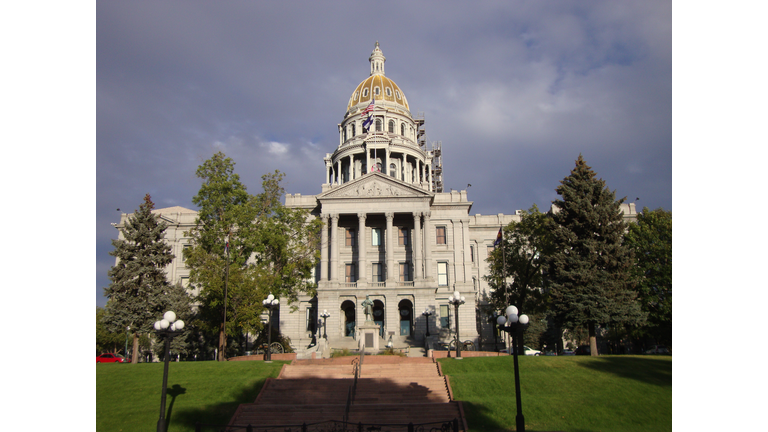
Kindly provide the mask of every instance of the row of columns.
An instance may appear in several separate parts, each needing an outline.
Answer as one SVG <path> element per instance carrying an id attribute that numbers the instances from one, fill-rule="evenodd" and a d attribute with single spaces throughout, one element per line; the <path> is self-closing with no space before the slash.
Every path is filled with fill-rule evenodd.
<path id="1" fill-rule="evenodd" d="M 334 183 L 335 184 L 343 184 L 342 167 L 342 162 L 345 158 L 349 160 L 347 173 L 350 182 L 356 178 L 356 173 L 354 169 L 354 159 L 355 153 L 348 156 L 337 158 L 335 171 L 332 162 L 326 163 L 326 184 Z M 416 162 L 418 164 L 417 169 L 419 176 L 428 187 L 428 190 L 431 190 L 431 164 L 417 159 Z M 382 166 L 383 172 L 388 175 L 389 173 L 389 165 L 392 159 L 390 149 L 382 149 L 384 152 Z M 371 159 L 370 150 L 366 150 L 366 171 L 370 171 L 371 165 Z M 415 178 L 411 178 L 408 182 L 414 184 L 418 183 Z M 407 161 L 407 155 L 403 152 L 404 157 L 402 161 L 404 165 Z M 414 177 L 409 174 L 406 177 Z M 406 181 L 404 178 L 402 181 Z"/>
<path id="2" fill-rule="evenodd" d="M 321 214 L 323 225 L 321 232 L 321 260 L 320 281 L 339 281 L 339 241 L 338 226 L 339 214 Z M 414 223 L 413 238 L 414 280 L 418 280 L 431 277 L 430 228 L 430 212 L 413 212 Z M 366 257 L 366 223 L 367 213 L 362 212 L 357 214 L 358 218 L 358 281 L 366 281 L 368 263 Z M 394 212 L 385 212 L 386 222 L 386 236 L 385 240 L 386 254 L 386 280 L 395 280 L 394 251 L 394 229 L 393 224 Z M 331 231 L 330 240 L 328 234 L 328 226 L 329 218 Z M 424 230 L 420 229 L 423 217 Z M 328 271 L 330 260 L 330 276 Z M 422 266 L 424 270 L 422 275 Z"/>

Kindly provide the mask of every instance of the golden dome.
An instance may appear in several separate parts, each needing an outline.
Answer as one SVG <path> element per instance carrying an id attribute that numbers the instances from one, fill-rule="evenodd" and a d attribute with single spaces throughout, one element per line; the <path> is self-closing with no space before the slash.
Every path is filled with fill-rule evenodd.
<path id="1" fill-rule="evenodd" d="M 375 47 L 369 59 L 371 66 L 371 76 L 361 82 L 355 89 L 350 98 L 347 108 L 347 112 L 352 114 L 359 109 L 362 110 L 370 103 L 372 97 L 375 99 L 377 104 L 381 101 L 385 102 L 387 106 L 398 108 L 399 106 L 410 112 L 407 100 L 403 92 L 396 83 L 384 75 L 384 65 L 385 59 L 377 41 Z"/>

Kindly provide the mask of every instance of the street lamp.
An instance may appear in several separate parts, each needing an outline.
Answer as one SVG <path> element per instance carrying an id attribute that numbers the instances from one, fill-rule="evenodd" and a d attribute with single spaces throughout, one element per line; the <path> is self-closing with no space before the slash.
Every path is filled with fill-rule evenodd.
<path id="1" fill-rule="evenodd" d="M 523 314 L 518 317 L 518 309 L 514 306 L 508 306 L 505 312 L 507 317 L 502 315 L 497 318 L 498 328 L 509 333 L 512 339 L 512 353 L 514 360 L 514 368 L 515 384 L 517 412 L 516 419 L 517 432 L 525 432 L 525 424 L 522 409 L 519 377 L 518 354 L 518 338 L 522 338 L 523 332 L 527 329 L 529 321 L 529 317 Z"/>
<path id="2" fill-rule="evenodd" d="M 170 345 L 172 338 L 180 334 L 184 326 L 184 321 L 176 319 L 176 314 L 172 311 L 168 311 L 163 315 L 163 319 L 154 323 L 154 327 L 157 334 L 165 337 L 165 356 L 160 415 L 157 425 L 157 432 L 166 432 L 167 428 L 165 417 L 165 411 L 167 387 L 167 382 L 170 353 Z"/>
<path id="3" fill-rule="evenodd" d="M 461 360 L 461 351 L 459 335 L 459 315 L 458 313 L 460 305 L 465 303 L 465 297 L 460 295 L 459 291 L 455 291 L 453 295 L 449 297 L 448 301 L 455 306 L 455 313 L 456 335 L 456 358 Z"/>
<path id="4" fill-rule="evenodd" d="M 425 337 L 429 337 L 430 336 L 429 329 L 429 318 L 432 314 L 426 307 L 425 309 L 422 313 L 423 316 L 425 316 L 426 322 L 426 332 Z"/>
<path id="5" fill-rule="evenodd" d="M 126 333 L 125 352 L 125 359 L 127 362 L 128 358 L 128 343 L 130 328 L 130 326 L 127 326 L 126 329 Z"/>
<path id="6" fill-rule="evenodd" d="M 263 305 L 268 309 L 268 319 L 269 323 L 268 328 L 268 340 L 267 353 L 265 361 L 267 362 L 271 362 L 271 341 L 272 319 L 272 310 L 279 306 L 279 300 L 275 298 L 272 294 L 268 294 L 270 295 L 263 301 Z"/>
<path id="7" fill-rule="evenodd" d="M 330 317 L 330 313 L 328 313 L 326 309 L 320 315 L 323 319 L 323 338 L 327 340 L 327 318 Z"/>

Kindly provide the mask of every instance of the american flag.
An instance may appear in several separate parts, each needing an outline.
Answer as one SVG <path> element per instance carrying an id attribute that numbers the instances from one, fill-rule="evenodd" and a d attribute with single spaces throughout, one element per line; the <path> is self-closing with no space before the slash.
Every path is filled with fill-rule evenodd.
<path id="1" fill-rule="evenodd" d="M 371 102 L 361 114 L 361 117 L 364 117 L 367 113 L 372 112 L 374 108 L 374 104 L 375 100 L 372 95 L 372 97 Z"/>

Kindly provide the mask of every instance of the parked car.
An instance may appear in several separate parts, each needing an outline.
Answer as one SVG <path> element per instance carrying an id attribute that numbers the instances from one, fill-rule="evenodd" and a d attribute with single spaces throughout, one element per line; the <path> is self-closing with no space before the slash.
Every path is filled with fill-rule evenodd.
<path id="1" fill-rule="evenodd" d="M 670 353 L 667 347 L 659 345 L 655 345 L 650 349 L 645 351 L 645 354 L 670 354 Z"/>
<path id="2" fill-rule="evenodd" d="M 524 346 L 524 351 L 525 355 L 530 356 L 537 356 L 541 355 L 541 351 L 532 349 L 530 347 L 526 346 Z"/>
<path id="3" fill-rule="evenodd" d="M 566 356 L 571 356 L 575 355 L 575 352 L 573 350 L 567 349 L 565 350 L 563 350 L 561 355 Z"/>
<path id="4" fill-rule="evenodd" d="M 575 351 L 574 355 L 590 355 L 591 351 L 590 346 L 586 345 L 582 345 L 584 346 L 579 346 Z"/>
<path id="5" fill-rule="evenodd" d="M 96 357 L 96 363 L 111 363 L 115 362 L 122 363 L 130 362 L 130 360 L 126 359 L 122 356 L 112 353 L 104 353 Z"/>

